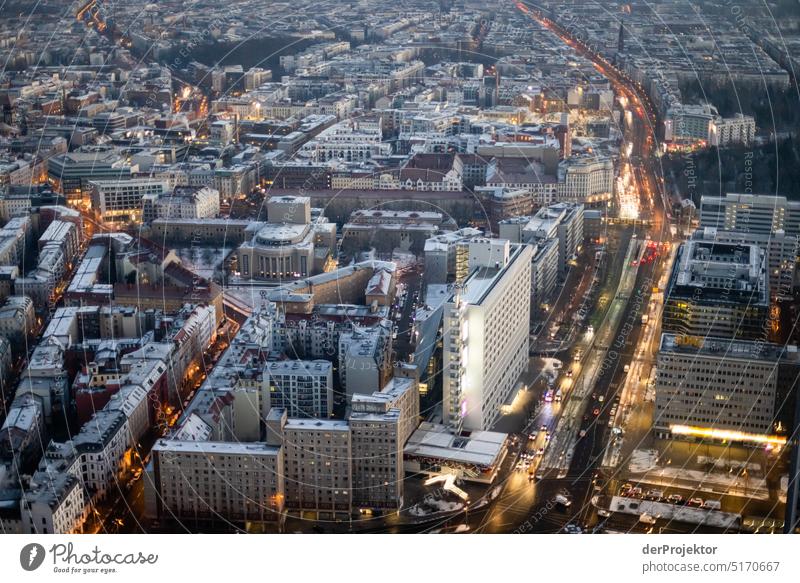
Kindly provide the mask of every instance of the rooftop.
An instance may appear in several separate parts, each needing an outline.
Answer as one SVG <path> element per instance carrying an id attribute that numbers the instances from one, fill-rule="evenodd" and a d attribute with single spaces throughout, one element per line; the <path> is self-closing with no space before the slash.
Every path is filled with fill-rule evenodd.
<path id="1" fill-rule="evenodd" d="M 494 466 L 501 457 L 507 438 L 507 434 L 485 431 L 475 431 L 461 436 L 453 435 L 446 426 L 427 422 L 423 422 L 415 432 L 410 437 L 404 449 L 404 456 L 431 458 L 450 462 L 468 464 L 486 468 Z"/>
<path id="2" fill-rule="evenodd" d="M 280 451 L 280 447 L 267 445 L 261 442 L 236 442 L 188 441 L 169 439 L 159 439 L 153 446 L 153 452 L 181 452 L 188 453 L 240 455 L 238 454 L 276 456 Z"/>
<path id="3" fill-rule="evenodd" d="M 800 361 L 800 354 L 796 345 L 781 345 L 759 341 L 737 340 L 725 338 L 711 337 L 688 336 L 669 333 L 664 333 L 661 338 L 660 353 L 681 353 L 692 355 L 712 356 L 729 359 L 758 360 L 774 362 L 780 360 L 796 362 Z"/>

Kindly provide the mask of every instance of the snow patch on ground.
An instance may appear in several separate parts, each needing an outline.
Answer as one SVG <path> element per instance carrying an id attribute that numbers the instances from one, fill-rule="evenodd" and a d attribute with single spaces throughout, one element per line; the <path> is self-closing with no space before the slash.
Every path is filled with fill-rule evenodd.
<path id="1" fill-rule="evenodd" d="M 206 247 L 183 247 L 174 249 L 176 254 L 180 259 L 184 266 L 191 270 L 201 277 L 211 279 L 214 274 L 215 270 L 220 268 L 226 256 L 232 252 L 232 247 L 227 249 Z"/>
<path id="2" fill-rule="evenodd" d="M 729 528 L 738 529 L 741 521 L 741 514 L 671 504 L 624 497 L 614 496 L 608 509 L 612 512 L 618 512 L 626 514 L 638 515 L 647 514 L 655 518 L 708 526 L 719 528 Z"/>
<path id="3" fill-rule="evenodd" d="M 401 270 L 415 266 L 417 262 L 416 256 L 413 253 L 402 250 L 399 248 L 395 248 L 392 253 L 391 261 L 396 263 L 398 269 Z"/>
<path id="4" fill-rule="evenodd" d="M 653 449 L 643 450 L 636 449 L 632 454 L 629 466 L 629 471 L 632 473 L 643 473 L 654 469 L 657 467 L 658 451 Z"/>
<path id="5" fill-rule="evenodd" d="M 631 482 L 652 484 L 667 487 L 674 487 L 699 490 L 701 494 L 707 492 L 760 499 L 769 499 L 768 487 L 765 479 L 752 475 L 742 475 L 725 471 L 709 471 L 690 469 L 679 466 L 661 466 L 657 465 L 658 455 L 657 450 L 635 450 L 631 457 L 631 461 L 628 468 L 630 473 L 628 478 Z"/>
<path id="6" fill-rule="evenodd" d="M 563 364 L 559 359 L 546 357 L 542 359 L 543 363 L 543 367 L 541 371 L 541 374 L 548 382 L 555 381 Z"/>
<path id="7" fill-rule="evenodd" d="M 451 502 L 444 500 L 436 499 L 429 495 L 421 502 L 413 506 L 409 510 L 409 514 L 419 517 L 426 516 L 430 516 L 435 514 L 455 512 L 464 509 L 463 503 L 457 502 Z"/>

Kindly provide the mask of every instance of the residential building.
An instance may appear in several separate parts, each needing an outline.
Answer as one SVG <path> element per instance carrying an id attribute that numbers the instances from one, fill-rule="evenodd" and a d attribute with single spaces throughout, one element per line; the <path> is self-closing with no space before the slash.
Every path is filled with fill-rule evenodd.
<path id="1" fill-rule="evenodd" d="M 388 322 L 369 327 L 353 326 L 351 330 L 343 332 L 339 335 L 339 348 L 338 352 L 340 385 L 349 398 L 355 393 L 382 388 L 391 374 L 391 351 L 392 342 L 391 329 Z"/>
<path id="2" fill-rule="evenodd" d="M 146 200 L 144 214 L 144 220 L 151 223 L 153 219 L 183 219 L 187 220 L 216 218 L 219 214 L 220 208 L 220 194 L 217 190 L 207 186 L 198 187 L 176 186 L 171 193 L 153 195 L 150 201 Z M 148 207 L 152 207 L 153 212 L 151 216 L 148 216 Z"/>
<path id="3" fill-rule="evenodd" d="M 369 394 L 354 394 L 351 401 L 351 412 L 348 418 L 351 430 L 352 449 L 353 503 L 355 507 L 398 511 L 402 505 L 404 493 L 403 447 L 419 423 L 419 403 L 418 384 L 416 378 L 396 376 L 382 390 Z"/>
<path id="4" fill-rule="evenodd" d="M 346 420 L 288 419 L 282 427 L 285 465 L 286 510 L 321 519 L 349 518 L 352 509 L 353 499 L 352 461 L 353 457 L 350 427 Z"/>
<path id="5" fill-rule="evenodd" d="M 0 308 L 0 335 L 16 343 L 22 342 L 35 330 L 36 320 L 33 300 L 29 297 L 25 296 L 9 296 L 5 301 Z"/>
<path id="6" fill-rule="evenodd" d="M 286 410 L 289 416 L 299 418 L 330 418 L 333 412 L 333 367 L 331 362 L 323 360 L 283 360 L 269 362 L 264 366 L 261 413 L 262 417 L 266 417 L 271 408 L 280 408 Z"/>
<path id="7" fill-rule="evenodd" d="M 443 284 L 453 281 L 456 276 L 457 270 L 456 261 L 458 244 L 474 238 L 483 236 L 482 231 L 469 227 L 440 234 L 426 240 L 424 246 L 424 263 L 425 269 L 423 275 L 426 284 Z"/>
<path id="8" fill-rule="evenodd" d="M 257 442 L 227 442 L 196 440 L 159 439 L 152 448 L 152 463 L 148 466 L 145 481 L 145 507 L 147 515 L 164 520 L 176 520 L 194 525 L 223 521 L 250 522 L 277 522 L 282 514 L 285 489 L 283 471 L 283 447 Z"/>
<path id="9" fill-rule="evenodd" d="M 767 233 L 719 230 L 713 227 L 704 227 L 696 230 L 692 235 L 692 239 L 697 240 L 744 245 L 753 244 L 765 251 L 766 268 L 769 292 L 772 298 L 782 300 L 792 298 L 797 262 L 797 258 L 800 253 L 800 237 L 796 235 L 787 235 L 783 230 Z"/>

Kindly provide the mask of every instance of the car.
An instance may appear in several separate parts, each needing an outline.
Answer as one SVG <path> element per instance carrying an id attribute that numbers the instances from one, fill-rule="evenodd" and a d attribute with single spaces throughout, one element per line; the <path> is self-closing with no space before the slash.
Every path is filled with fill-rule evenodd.
<path id="1" fill-rule="evenodd" d="M 706 500 L 703 505 L 702 507 L 707 509 L 716 510 L 720 510 L 721 508 L 721 501 L 719 500 Z"/>
<path id="2" fill-rule="evenodd" d="M 640 515 L 639 520 L 640 522 L 651 525 L 656 523 L 656 518 L 651 515 L 647 513 L 644 513 Z"/>
<path id="3" fill-rule="evenodd" d="M 572 370 L 568 370 L 566 373 L 566 376 L 569 378 L 573 377 L 573 373 L 574 374 Z"/>
<path id="4" fill-rule="evenodd" d="M 579 437 L 581 438 L 585 437 L 587 433 L 586 429 L 581 429 L 579 433 Z"/>
<path id="5" fill-rule="evenodd" d="M 640 487 L 635 487 L 630 490 L 630 496 L 635 497 L 641 497 L 643 493 L 642 488 Z"/>
<path id="6" fill-rule="evenodd" d="M 555 503 L 565 508 L 571 507 L 572 501 L 562 494 L 557 494 L 554 499 Z"/>
<path id="7" fill-rule="evenodd" d="M 603 509 L 598 509 L 597 512 L 598 516 L 602 517 L 607 518 L 611 516 L 611 512 L 607 510 Z"/>
<path id="8" fill-rule="evenodd" d="M 535 454 L 540 456 L 544 454 L 545 450 L 544 447 L 540 447 Z"/>
<path id="9" fill-rule="evenodd" d="M 593 415 L 595 416 L 599 416 L 600 412 L 600 410 L 599 408 L 595 408 L 593 411 Z"/>
<path id="10" fill-rule="evenodd" d="M 657 490 L 649 490 L 646 494 L 645 498 L 648 500 L 654 501 L 658 501 L 662 499 L 664 494 L 663 495 L 663 491 Z"/>
<path id="11" fill-rule="evenodd" d="M 684 497 L 678 494 L 672 494 L 667 497 L 667 501 L 674 504 L 680 504 L 684 502 Z"/>
<path id="12" fill-rule="evenodd" d="M 702 507 L 704 503 L 704 499 L 697 497 L 693 498 L 692 498 L 687 501 L 686 505 L 692 507 Z"/>
<path id="13" fill-rule="evenodd" d="M 570 523 L 571 524 L 567 524 L 564 528 L 564 532 L 568 534 L 580 534 L 584 531 L 578 526 Z"/>
<path id="14" fill-rule="evenodd" d="M 540 428 L 540 431 L 547 431 L 548 429 L 547 425 L 542 424 Z"/>
<path id="15" fill-rule="evenodd" d="M 598 397 L 598 401 L 599 403 L 603 403 L 605 399 L 604 395 L 599 395 Z"/>

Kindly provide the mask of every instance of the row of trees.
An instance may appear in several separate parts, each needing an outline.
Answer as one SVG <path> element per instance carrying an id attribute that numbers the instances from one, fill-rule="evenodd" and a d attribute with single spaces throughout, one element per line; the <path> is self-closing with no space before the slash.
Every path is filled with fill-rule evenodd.
<path id="1" fill-rule="evenodd" d="M 735 83 L 730 78 L 722 82 L 701 82 L 697 79 L 682 83 L 680 88 L 683 101 L 687 103 L 708 102 L 716 106 L 720 114 L 725 117 L 732 117 L 736 112 L 754 116 L 759 133 L 764 134 L 776 133 L 780 134 L 792 129 L 796 131 L 800 128 L 800 94 L 797 87 L 791 85 L 785 88 L 766 87 L 752 83 Z"/>
<path id="2" fill-rule="evenodd" d="M 800 200 L 800 191 L 797 187 L 800 183 L 800 142 L 795 135 L 784 139 L 755 146 L 743 146 L 724 148 L 712 148 L 687 154 L 676 153 L 665 155 L 662 160 L 665 175 L 671 178 L 683 198 L 692 198 L 697 205 L 701 195 L 719 195 L 728 192 L 763 194 L 777 194 Z"/>

